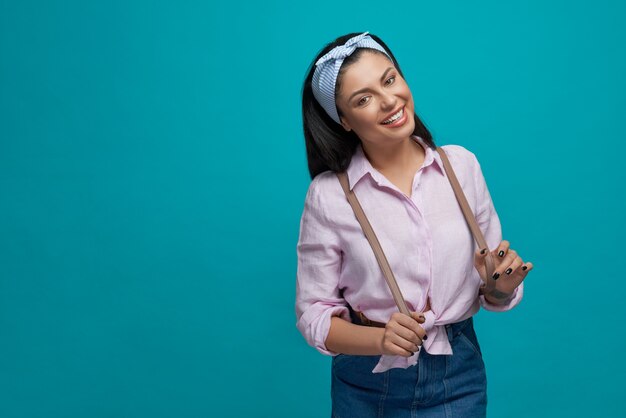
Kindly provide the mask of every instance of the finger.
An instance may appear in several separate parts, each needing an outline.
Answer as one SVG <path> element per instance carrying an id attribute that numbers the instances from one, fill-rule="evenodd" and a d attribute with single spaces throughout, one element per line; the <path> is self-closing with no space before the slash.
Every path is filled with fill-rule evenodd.
<path id="1" fill-rule="evenodd" d="M 428 338 L 428 337 L 424 328 L 419 325 L 418 326 L 417 333 L 418 337 L 422 340 L 427 340 Z"/>
<path id="2" fill-rule="evenodd" d="M 520 283 L 524 281 L 529 271 L 533 269 L 533 264 L 529 262 L 525 262 L 527 263 L 522 263 L 521 268 L 518 268 L 513 274 L 512 272 L 511 278 L 514 288 L 518 286 L 519 286 Z"/>
<path id="3" fill-rule="evenodd" d="M 389 336 L 388 340 L 393 344 L 398 347 L 402 349 L 412 353 L 416 351 L 422 344 L 421 339 L 417 342 L 410 341 L 400 337 L 400 336 L 394 334 L 394 335 Z"/>
<path id="4" fill-rule="evenodd" d="M 504 276 L 505 276 L 509 277 L 515 275 L 519 268 L 524 264 L 522 259 L 518 255 L 513 261 L 504 271 L 503 277 Z"/>
<path id="5" fill-rule="evenodd" d="M 524 262 L 519 270 L 519 271 L 523 276 L 524 277 L 532 270 L 534 266 L 533 263 L 529 262 Z"/>
<path id="6" fill-rule="evenodd" d="M 414 343 L 406 348 L 403 346 L 395 343 L 390 340 L 386 340 L 384 344 L 384 354 L 398 355 L 406 357 L 409 357 L 420 349 Z"/>
<path id="7" fill-rule="evenodd" d="M 488 250 L 488 248 L 477 248 L 474 254 L 475 258 L 480 259 L 485 258 L 487 254 Z"/>
<path id="8" fill-rule="evenodd" d="M 414 332 L 416 332 L 419 326 L 418 321 L 407 315 L 403 314 L 400 312 L 395 312 L 390 319 L 396 322 L 400 325 Z"/>
<path id="9" fill-rule="evenodd" d="M 504 258 L 497 268 L 496 268 L 492 277 L 496 281 L 511 265 L 516 258 L 518 258 L 518 255 L 516 251 L 512 249 L 509 249 L 506 254 Z"/>
<path id="10" fill-rule="evenodd" d="M 485 259 L 489 253 L 489 249 L 487 248 L 479 248 L 475 251 L 474 256 L 474 265 L 477 269 L 484 268 L 485 260 Z"/>
<path id="11" fill-rule="evenodd" d="M 417 333 L 411 329 L 407 328 L 400 324 L 394 321 L 390 321 L 386 328 L 388 328 L 389 332 L 389 337 L 392 341 L 396 342 L 398 338 L 402 339 L 402 340 L 417 344 L 421 344 L 421 340 Z"/>
<path id="12" fill-rule="evenodd" d="M 496 255 L 502 259 L 505 257 L 508 252 L 510 247 L 510 243 L 506 240 L 503 240 L 494 251 L 494 255 Z"/>
<path id="13" fill-rule="evenodd" d="M 418 349 L 420 348 L 410 349 L 412 350 L 407 350 L 401 347 L 395 346 L 396 348 L 392 351 L 394 351 L 395 355 L 399 355 L 405 357 L 410 357 L 420 350 Z"/>

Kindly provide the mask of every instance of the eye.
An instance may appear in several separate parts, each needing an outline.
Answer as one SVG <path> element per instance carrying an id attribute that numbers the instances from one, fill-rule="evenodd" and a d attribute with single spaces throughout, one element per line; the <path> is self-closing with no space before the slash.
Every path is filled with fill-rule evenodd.
<path id="1" fill-rule="evenodd" d="M 387 78 L 386 83 L 388 85 L 393 84 L 394 80 L 395 81 L 395 77 L 397 76 L 393 75 L 395 76 L 391 76 L 388 80 Z M 390 80 L 393 80 L 390 84 L 389 82 Z"/>
<path id="2" fill-rule="evenodd" d="M 368 102 L 364 100 L 367 99 L 369 99 L 369 96 L 366 96 L 362 98 L 358 101 L 357 105 L 361 106 L 362 105 Z"/>

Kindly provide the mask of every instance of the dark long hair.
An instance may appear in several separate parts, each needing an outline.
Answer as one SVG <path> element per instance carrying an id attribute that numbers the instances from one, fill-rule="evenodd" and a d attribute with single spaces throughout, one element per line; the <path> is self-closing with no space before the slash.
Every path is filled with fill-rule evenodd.
<path id="1" fill-rule="evenodd" d="M 314 97 L 312 89 L 312 80 L 316 61 L 336 46 L 342 45 L 351 38 L 360 34 L 356 32 L 341 36 L 327 45 L 321 50 L 308 68 L 302 91 L 302 110 L 303 124 L 309 172 L 312 180 L 319 173 L 329 170 L 336 172 L 344 171 L 348 166 L 361 139 L 352 131 L 346 131 L 328 115 Z M 379 51 L 369 48 L 358 48 L 354 53 L 347 57 L 343 62 L 338 75 L 335 88 L 336 95 L 340 88 L 342 75 L 347 67 L 358 60 L 365 49 L 369 52 L 383 54 Z M 432 149 L 436 148 L 431 134 L 418 116 L 414 113 L 415 127 L 413 134 L 419 136 Z M 378 37 L 370 33 L 369 36 L 377 42 L 387 51 L 400 75 L 405 78 L 393 54 L 384 42 Z M 341 110 L 337 109 L 339 116 L 341 116 Z"/>

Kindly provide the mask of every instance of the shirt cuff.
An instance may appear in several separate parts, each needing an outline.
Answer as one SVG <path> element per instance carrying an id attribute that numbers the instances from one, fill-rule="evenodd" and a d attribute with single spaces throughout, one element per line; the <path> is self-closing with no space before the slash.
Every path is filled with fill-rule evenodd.
<path id="1" fill-rule="evenodd" d="M 333 352 L 326 347 L 325 342 L 330 330 L 331 318 L 334 316 L 338 316 L 352 323 L 350 316 L 349 310 L 347 306 L 336 306 L 331 308 L 330 308 L 323 311 L 320 316 L 308 324 L 309 332 L 304 334 L 310 336 L 309 344 L 321 353 L 325 355 L 336 356 L 341 353 Z"/>
<path id="2" fill-rule="evenodd" d="M 502 312 L 510 310 L 519 304 L 523 296 L 523 283 L 516 288 L 511 296 L 506 303 L 502 304 L 495 304 L 491 303 L 486 299 L 484 295 L 479 295 L 480 305 L 485 309 L 489 311 Z"/>

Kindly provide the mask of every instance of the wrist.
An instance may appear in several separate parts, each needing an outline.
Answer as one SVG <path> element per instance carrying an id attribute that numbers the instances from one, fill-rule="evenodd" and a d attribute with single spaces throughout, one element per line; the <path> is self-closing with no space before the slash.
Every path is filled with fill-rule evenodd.
<path id="1" fill-rule="evenodd" d="M 505 293 L 495 289 L 488 293 L 484 293 L 485 300 L 490 303 L 494 305 L 505 305 L 510 301 L 514 294 L 514 292 L 509 293 Z"/>
<path id="2" fill-rule="evenodd" d="M 377 353 L 383 355 L 385 350 L 384 349 L 384 340 L 385 328 L 376 328 L 376 349 Z"/>

